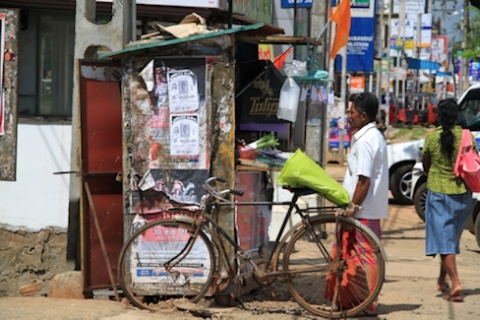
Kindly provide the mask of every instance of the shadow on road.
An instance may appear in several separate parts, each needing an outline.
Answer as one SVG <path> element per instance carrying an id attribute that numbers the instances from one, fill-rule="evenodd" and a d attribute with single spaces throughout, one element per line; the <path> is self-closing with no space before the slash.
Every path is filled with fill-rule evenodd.
<path id="1" fill-rule="evenodd" d="M 480 250 L 477 250 L 467 249 L 467 251 L 474 252 L 480 254 Z"/>
<path id="2" fill-rule="evenodd" d="M 465 299 L 467 299 L 471 298 L 476 300 L 479 298 L 474 298 L 471 296 L 480 295 L 480 289 L 478 288 L 476 289 L 467 289 L 463 290 L 464 293 L 466 297 Z"/>
<path id="3" fill-rule="evenodd" d="M 385 305 L 379 304 L 378 308 L 380 316 L 383 316 L 392 313 L 400 311 L 412 311 L 420 308 L 422 304 L 393 304 Z"/>

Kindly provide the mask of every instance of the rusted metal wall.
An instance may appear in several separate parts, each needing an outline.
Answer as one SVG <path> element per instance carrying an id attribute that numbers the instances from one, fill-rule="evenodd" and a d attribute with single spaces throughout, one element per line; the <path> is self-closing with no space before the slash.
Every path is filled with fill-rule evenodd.
<path id="1" fill-rule="evenodd" d="M 118 254 L 123 244 L 123 208 L 122 185 L 117 179 L 117 175 L 122 172 L 122 122 L 120 81 L 115 76 L 120 68 L 114 64 L 103 62 L 80 60 L 82 73 L 80 79 L 81 115 L 81 144 L 83 193 L 82 210 L 81 216 L 83 288 L 86 296 L 96 289 L 109 289 L 116 285 L 116 269 Z M 93 69 L 104 76 L 101 80 L 97 78 L 91 78 Z"/>
<path id="2" fill-rule="evenodd" d="M 3 123 L 2 134 L 0 134 L 0 180 L 12 181 L 16 180 L 17 137 L 17 98 L 18 42 L 19 15 L 17 10 L 4 10 L 0 9 L 0 16 L 5 17 L 5 28 L 1 33 L 5 38 L 0 40 L 4 42 L 5 47 L 2 53 L 3 57 L 0 62 L 4 62 L 3 69 L 3 77 L 2 86 L 0 89 L 0 103 L 4 109 L 0 108 L 0 118 L 3 117 Z"/>

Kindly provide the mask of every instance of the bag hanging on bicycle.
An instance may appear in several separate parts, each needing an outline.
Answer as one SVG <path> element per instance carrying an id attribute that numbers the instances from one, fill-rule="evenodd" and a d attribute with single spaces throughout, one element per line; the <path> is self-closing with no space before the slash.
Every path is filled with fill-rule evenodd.
<path id="1" fill-rule="evenodd" d="M 347 206 L 350 201 L 348 191 L 332 177 L 325 172 L 323 168 L 299 149 L 297 149 L 293 156 L 288 159 L 282 169 L 278 177 L 278 181 L 282 184 L 294 187 L 307 187 L 317 192 L 324 198 L 338 206 Z"/>

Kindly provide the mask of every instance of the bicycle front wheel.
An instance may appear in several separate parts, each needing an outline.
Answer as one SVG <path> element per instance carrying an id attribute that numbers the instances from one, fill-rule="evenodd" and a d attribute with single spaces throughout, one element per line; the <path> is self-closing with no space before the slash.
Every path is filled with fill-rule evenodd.
<path id="1" fill-rule="evenodd" d="M 385 261 L 379 240 L 372 232 L 355 219 L 327 214 L 308 219 L 310 223 L 294 234 L 287 245 L 283 259 L 283 267 L 287 273 L 286 284 L 292 296 L 300 305 L 313 314 L 328 318 L 340 318 L 353 316 L 366 309 L 373 308 L 383 283 L 385 272 Z"/>
<path id="2" fill-rule="evenodd" d="M 119 281 L 125 295 L 133 304 L 140 308 L 158 311 L 172 308 L 172 299 L 179 298 L 186 299 L 194 303 L 206 295 L 212 283 L 216 268 L 215 251 L 208 235 L 201 230 L 195 237 L 191 233 L 197 229 L 192 223 L 171 219 L 153 221 L 139 229 L 127 240 L 121 251 L 119 261 Z"/>

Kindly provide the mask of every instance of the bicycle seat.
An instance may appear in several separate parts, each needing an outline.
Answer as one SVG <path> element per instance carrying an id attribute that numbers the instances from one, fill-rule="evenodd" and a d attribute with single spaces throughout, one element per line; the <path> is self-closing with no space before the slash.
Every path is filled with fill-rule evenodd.
<path id="1" fill-rule="evenodd" d="M 310 188 L 306 187 L 299 187 L 283 186 L 283 188 L 291 192 L 300 196 L 308 195 L 317 193 L 316 191 Z"/>

